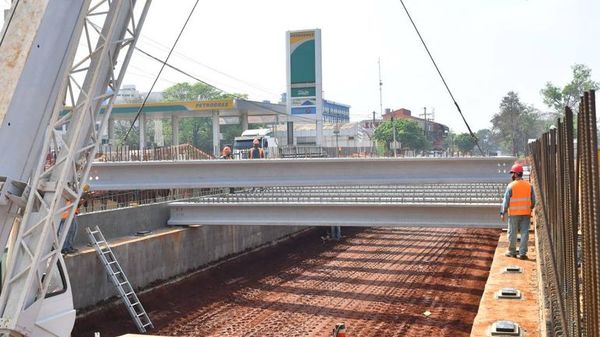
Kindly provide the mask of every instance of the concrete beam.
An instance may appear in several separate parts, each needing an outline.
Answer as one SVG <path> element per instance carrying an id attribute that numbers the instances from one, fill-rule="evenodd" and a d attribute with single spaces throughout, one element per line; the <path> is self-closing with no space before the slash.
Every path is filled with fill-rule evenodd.
<path id="1" fill-rule="evenodd" d="M 266 225 L 289 226 L 398 226 L 423 227 L 458 227 L 501 228 L 505 227 L 498 217 L 499 204 L 392 204 L 370 203 L 300 203 L 290 204 L 261 202 L 263 203 L 204 203 L 176 202 L 169 205 L 170 213 L 169 225 Z"/>
<path id="2" fill-rule="evenodd" d="M 95 190 L 167 189 L 172 188 L 298 186 L 333 185 L 368 185 L 441 183 L 509 182 L 508 172 L 515 159 L 514 157 L 487 157 L 483 158 L 335 158 L 299 159 L 235 160 L 169 161 L 94 163 L 90 173 L 90 186 Z"/>

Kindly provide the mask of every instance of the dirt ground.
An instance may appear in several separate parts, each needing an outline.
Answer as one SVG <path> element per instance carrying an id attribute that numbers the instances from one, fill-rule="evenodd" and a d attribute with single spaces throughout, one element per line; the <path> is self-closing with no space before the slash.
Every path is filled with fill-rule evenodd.
<path id="1" fill-rule="evenodd" d="M 348 336 L 454 336 L 469 336 L 488 274 L 500 231 L 484 229 L 382 228 L 343 228 L 344 239 L 340 242 L 320 240 L 324 229 L 315 229 L 280 244 L 243 257 L 142 295 L 141 300 L 155 326 L 150 334 L 172 336 L 329 336 L 336 323 L 345 323 Z M 73 336 L 92 337 L 97 330 L 104 337 L 138 332 L 122 304 L 76 320 Z"/>

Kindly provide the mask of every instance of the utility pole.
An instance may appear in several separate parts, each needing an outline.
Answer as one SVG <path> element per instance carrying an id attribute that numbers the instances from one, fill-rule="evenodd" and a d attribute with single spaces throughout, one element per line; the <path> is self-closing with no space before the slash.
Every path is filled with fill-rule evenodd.
<path id="1" fill-rule="evenodd" d="M 424 107 L 424 112 L 420 115 L 423 117 L 424 121 L 424 134 L 427 140 L 428 138 L 427 128 L 428 124 L 427 111 L 426 107 Z"/>
<path id="2" fill-rule="evenodd" d="M 379 76 L 379 84 L 380 102 L 380 114 L 383 118 L 383 112 L 382 95 L 382 87 L 383 83 L 382 82 L 381 69 L 381 65 L 380 58 L 378 58 Z"/>
<path id="3" fill-rule="evenodd" d="M 377 143 L 375 138 L 374 135 L 376 127 L 375 125 L 376 123 L 376 119 L 375 114 L 376 116 L 376 111 L 373 111 L 372 114 L 373 115 L 372 120 L 372 143 L 372 149 L 371 154 L 372 156 L 376 153 L 377 149 Z"/>
<path id="4" fill-rule="evenodd" d="M 392 126 L 393 130 L 392 135 L 393 133 L 393 146 L 394 156 L 396 159 L 397 155 L 397 149 L 396 134 L 396 130 L 394 121 L 394 117 L 391 117 Z"/>
<path id="5" fill-rule="evenodd" d="M 426 140 L 429 140 L 428 123 L 429 121 L 433 121 L 433 117 L 433 112 L 429 114 L 427 113 L 427 109 L 428 108 L 424 107 L 424 113 L 419 115 L 422 116 L 424 120 L 424 133 Z M 427 117 L 430 116 L 432 117 L 432 118 Z"/>

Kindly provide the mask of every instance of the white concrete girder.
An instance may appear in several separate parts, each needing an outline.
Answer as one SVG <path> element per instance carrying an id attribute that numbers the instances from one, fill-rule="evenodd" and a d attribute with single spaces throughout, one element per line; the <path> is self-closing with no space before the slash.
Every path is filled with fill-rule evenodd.
<path id="1" fill-rule="evenodd" d="M 206 203 L 177 202 L 169 204 L 170 214 L 169 225 L 266 225 L 289 226 L 367 226 L 451 227 L 496 228 L 501 228 L 505 226 L 500 220 L 498 214 L 499 204 L 404 204 L 362 203 L 300 203 L 290 204 L 265 202 L 245 203 Z"/>
<path id="2" fill-rule="evenodd" d="M 304 159 L 229 160 L 167 161 L 141 162 L 94 162 L 89 178 L 92 189 L 102 190 L 160 189 L 177 188 L 284 186 L 351 185 L 370 185 L 442 183 L 509 182 L 509 169 L 514 161 L 515 157 L 488 157 L 484 158 L 326 158 Z"/>

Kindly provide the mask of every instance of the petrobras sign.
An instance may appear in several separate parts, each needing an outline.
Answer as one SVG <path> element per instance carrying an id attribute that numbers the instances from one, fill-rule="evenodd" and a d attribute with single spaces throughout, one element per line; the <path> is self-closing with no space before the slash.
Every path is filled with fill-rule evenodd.
<path id="1" fill-rule="evenodd" d="M 314 119 L 319 121 L 322 120 L 322 84 L 321 51 L 321 32 L 318 28 L 313 30 L 288 31 L 286 44 L 287 54 L 287 110 L 290 115 L 300 115 Z"/>

